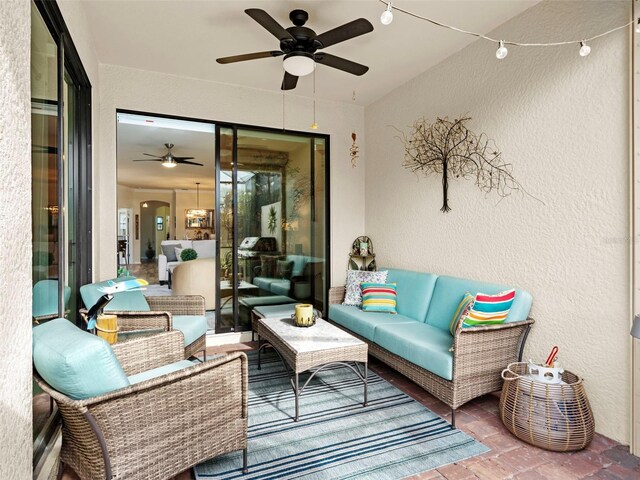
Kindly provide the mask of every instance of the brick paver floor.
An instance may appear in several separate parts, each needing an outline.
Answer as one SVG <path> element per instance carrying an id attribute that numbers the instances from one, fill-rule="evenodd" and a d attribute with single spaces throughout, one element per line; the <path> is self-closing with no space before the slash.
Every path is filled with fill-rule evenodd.
<path id="1" fill-rule="evenodd" d="M 459 480 L 476 479 L 499 480 L 505 479 L 526 480 L 563 480 L 592 479 L 623 480 L 640 479 L 640 458 L 630 454 L 628 447 L 598 434 L 587 448 L 579 452 L 565 453 L 550 452 L 522 442 L 507 431 L 499 418 L 498 411 L 499 395 L 491 394 L 476 399 L 460 407 L 456 413 L 456 426 L 490 448 L 490 452 L 411 477 L 405 480 L 429 480 L 436 479 Z M 450 419 L 450 409 L 410 380 L 375 359 L 370 358 L 370 368 L 391 383 L 444 418 Z M 255 348 L 255 342 L 208 348 L 208 354 Z M 184 472 L 173 480 L 190 480 L 194 478 L 191 472 Z M 63 480 L 78 480 L 74 473 L 67 469 Z"/>

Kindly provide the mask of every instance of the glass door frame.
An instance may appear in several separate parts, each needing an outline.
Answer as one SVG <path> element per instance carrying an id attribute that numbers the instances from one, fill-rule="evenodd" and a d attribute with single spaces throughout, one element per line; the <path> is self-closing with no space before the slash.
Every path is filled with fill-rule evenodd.
<path id="1" fill-rule="evenodd" d="M 75 91 L 75 103 L 73 129 L 70 133 L 75 139 L 73 152 L 69 152 L 69 161 L 73 161 L 73 178 L 68 179 L 74 183 L 73 199 L 68 199 L 75 204 L 75 215 L 73 228 L 76 233 L 75 281 L 73 285 L 69 285 L 74 292 L 78 293 L 81 286 L 92 282 L 92 154 L 91 133 L 92 129 L 91 98 L 92 87 L 60 10 L 55 2 L 43 0 L 33 0 L 58 48 L 57 86 L 58 90 L 57 167 L 60 177 L 58 184 L 58 197 L 59 213 L 58 239 L 59 277 L 66 266 L 67 258 L 66 253 L 69 246 L 64 244 L 65 238 L 66 207 L 64 203 L 65 191 L 68 185 L 62 178 L 64 170 L 64 115 L 65 107 L 62 100 L 66 73 L 71 81 Z M 58 283 L 59 316 L 63 317 L 65 312 L 64 299 L 64 281 Z M 73 318 L 76 324 L 80 325 L 81 321 L 77 312 Z"/>
<path id="2" fill-rule="evenodd" d="M 324 193 L 325 225 L 325 248 L 324 252 L 325 270 L 325 277 L 323 307 L 322 315 L 326 318 L 328 307 L 328 291 L 331 285 L 330 226 L 330 135 L 240 124 L 235 123 L 213 122 L 216 127 L 215 155 L 216 173 L 216 258 L 220 260 L 220 236 L 222 232 L 220 221 L 220 168 L 221 164 L 220 149 L 220 131 L 223 129 L 232 131 L 232 163 L 233 232 L 232 253 L 232 275 L 235 280 L 238 274 L 238 261 L 237 248 L 239 243 L 238 234 L 238 198 L 237 185 L 238 163 L 238 130 L 258 132 L 276 133 L 298 137 L 308 138 L 310 142 L 310 152 L 309 156 L 311 176 L 311 198 L 315 199 L 315 164 L 316 156 L 315 147 L 318 139 L 323 139 L 325 151 Z M 233 299 L 234 327 L 220 327 L 221 314 L 216 314 L 216 324 L 215 333 L 225 333 L 245 331 L 250 331 L 250 328 L 238 328 L 239 313 L 238 296 L 238 284 L 233 281 Z M 216 285 L 220 286 L 220 261 L 216 261 Z M 220 312 L 220 295 L 216 294 L 216 312 Z M 311 202 L 311 217 L 315 218 L 315 202 Z M 312 281 L 312 295 L 315 295 L 314 284 Z M 316 237 L 311 234 L 312 246 Z"/>
<path id="3" fill-rule="evenodd" d="M 58 207 L 58 307 L 58 317 L 65 317 L 64 289 L 65 285 L 64 271 L 68 268 L 66 253 L 71 246 L 64 244 L 65 238 L 66 207 L 64 201 L 68 184 L 64 177 L 64 162 L 65 138 L 64 134 L 65 110 L 64 99 L 65 75 L 71 80 L 69 87 L 74 89 L 75 101 L 73 131 L 69 133 L 76 140 L 73 144 L 73 152 L 69 152 L 67 161 L 73 162 L 72 169 L 73 177 L 67 180 L 73 184 L 73 197 L 69 202 L 74 202 L 76 215 L 73 219 L 76 234 L 74 284 L 69 286 L 77 295 L 81 285 L 92 282 L 92 203 L 91 96 L 92 87 L 58 5 L 55 1 L 32 0 L 57 47 L 57 66 L 56 71 L 58 103 L 57 108 L 57 149 L 56 167 L 59 177 L 57 193 Z M 59 424 L 59 414 L 56 408 L 52 407 L 50 415 L 44 426 L 33 440 L 33 464 L 34 474 L 38 473 L 42 468 Z M 81 321 L 77 310 L 70 319 L 79 325 Z"/>

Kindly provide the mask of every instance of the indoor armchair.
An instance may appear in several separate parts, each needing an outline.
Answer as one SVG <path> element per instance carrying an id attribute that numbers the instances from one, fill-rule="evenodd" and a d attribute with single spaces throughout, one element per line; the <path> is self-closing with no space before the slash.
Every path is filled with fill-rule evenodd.
<path id="1" fill-rule="evenodd" d="M 212 457 L 243 449 L 244 471 L 247 466 L 247 357 L 242 353 L 228 354 L 207 362 L 195 364 L 183 359 L 183 341 L 181 331 L 172 331 L 135 339 L 110 346 L 102 339 L 79 329 L 66 319 L 57 319 L 34 328 L 33 341 L 34 377 L 43 390 L 55 400 L 62 415 L 62 435 L 61 462 L 70 466 L 81 479 L 168 479 Z"/>

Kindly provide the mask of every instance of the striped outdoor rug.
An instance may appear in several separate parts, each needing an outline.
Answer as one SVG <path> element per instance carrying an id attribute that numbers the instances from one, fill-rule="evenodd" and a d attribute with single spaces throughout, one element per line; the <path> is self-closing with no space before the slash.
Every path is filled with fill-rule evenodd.
<path id="1" fill-rule="evenodd" d="M 457 429 L 374 373 L 369 371 L 369 401 L 367 407 L 362 407 L 363 385 L 351 370 L 344 367 L 323 371 L 314 378 L 300 397 L 300 419 L 297 423 L 292 420 L 294 409 L 294 396 L 283 366 L 278 357 L 269 352 L 263 356 L 262 370 L 256 370 L 256 353 L 251 351 L 249 373 L 249 474 L 242 475 L 242 453 L 238 452 L 218 457 L 195 467 L 196 479 L 332 479 L 400 479 L 486 452 L 488 448 Z M 307 378 L 303 374 L 301 384 Z"/>

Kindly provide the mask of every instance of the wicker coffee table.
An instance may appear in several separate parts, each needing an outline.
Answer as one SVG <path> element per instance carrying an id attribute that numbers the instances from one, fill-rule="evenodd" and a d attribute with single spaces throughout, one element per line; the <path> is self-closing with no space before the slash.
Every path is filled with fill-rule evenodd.
<path id="1" fill-rule="evenodd" d="M 260 369 L 260 355 L 262 348 L 268 345 L 272 346 L 282 360 L 289 375 L 295 398 L 295 412 L 294 421 L 298 421 L 299 415 L 299 398 L 305 388 L 316 374 L 326 368 L 338 365 L 350 368 L 363 383 L 364 389 L 363 406 L 367 406 L 367 344 L 322 319 L 317 319 L 314 326 L 306 328 L 296 327 L 291 318 L 258 318 L 257 323 L 257 330 L 259 346 L 258 353 L 258 369 Z M 300 387 L 299 374 L 306 371 L 313 371 L 305 383 Z"/>

